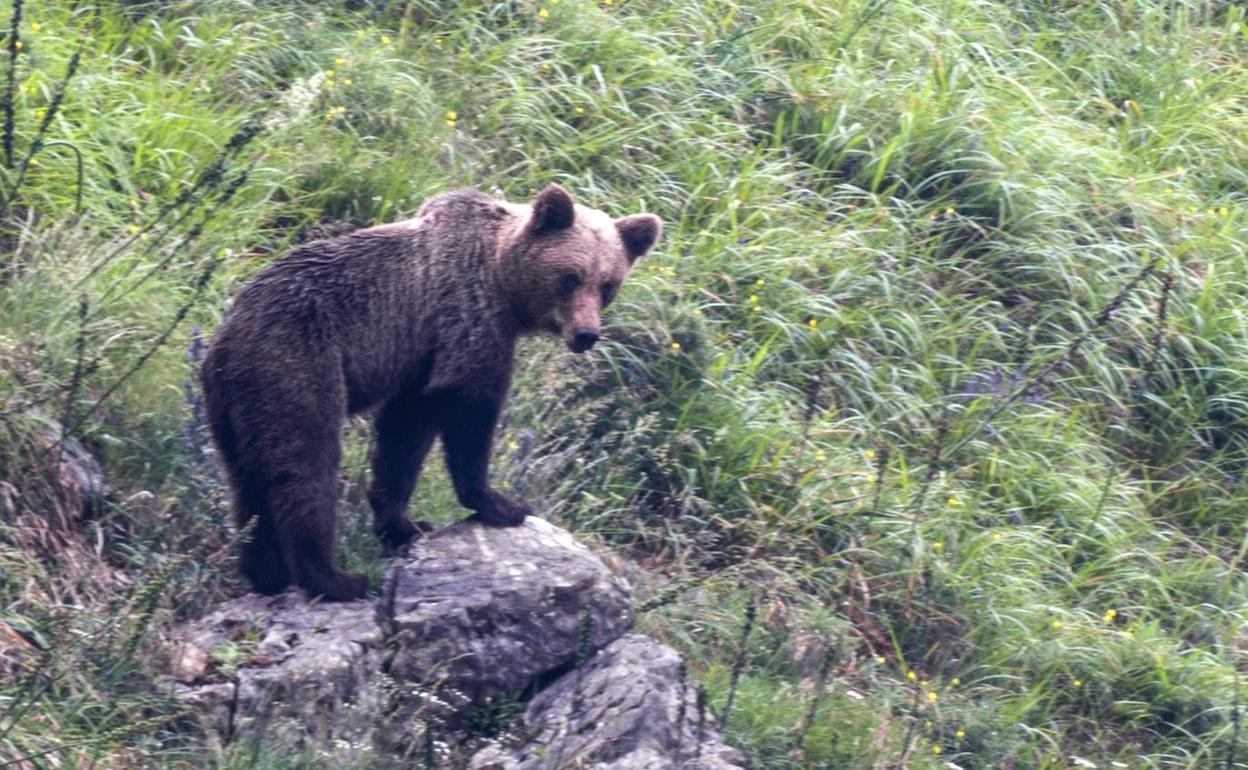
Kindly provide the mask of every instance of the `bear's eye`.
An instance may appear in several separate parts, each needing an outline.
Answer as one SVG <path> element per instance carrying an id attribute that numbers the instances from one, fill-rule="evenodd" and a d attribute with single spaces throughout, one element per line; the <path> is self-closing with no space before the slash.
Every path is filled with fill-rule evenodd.
<path id="1" fill-rule="evenodd" d="M 614 299 L 618 286 L 612 282 L 605 282 L 601 288 L 601 292 L 602 302 L 604 306 L 610 303 Z"/>
<path id="2" fill-rule="evenodd" d="M 559 287 L 560 293 L 564 296 L 570 296 L 580 286 L 581 282 L 579 276 L 574 273 L 566 273 L 560 277 Z"/>

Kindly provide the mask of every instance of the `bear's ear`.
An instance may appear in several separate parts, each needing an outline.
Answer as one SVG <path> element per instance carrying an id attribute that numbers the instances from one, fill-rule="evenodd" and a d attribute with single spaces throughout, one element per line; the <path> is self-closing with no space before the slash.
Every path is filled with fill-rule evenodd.
<path id="1" fill-rule="evenodd" d="M 652 214 L 638 214 L 621 218 L 615 221 L 615 226 L 619 234 L 630 262 L 634 262 L 650 250 L 657 242 L 662 232 L 662 224 L 660 219 Z"/>
<path id="2" fill-rule="evenodd" d="M 529 227 L 533 234 L 547 233 L 568 228 L 573 224 L 575 213 L 574 203 L 569 193 L 558 185 L 552 184 L 545 188 L 532 203 L 532 215 Z"/>

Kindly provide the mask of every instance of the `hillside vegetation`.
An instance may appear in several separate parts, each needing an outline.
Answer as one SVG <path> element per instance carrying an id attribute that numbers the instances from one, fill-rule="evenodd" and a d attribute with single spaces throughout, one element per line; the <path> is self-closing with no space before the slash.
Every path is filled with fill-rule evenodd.
<path id="1" fill-rule="evenodd" d="M 638 593 L 641 629 L 680 649 L 732 742 L 759 768 L 1248 768 L 1248 738 L 1240 728 L 1248 539 L 1248 25 L 1242 5 L 1218 0 L 894 0 L 353 2 L 174 0 L 147 3 L 25 2 L 0 52 L 11 96 L 0 101 L 0 768 L 340 768 L 343 760 L 261 741 L 206 747 L 159 683 L 161 642 L 171 626 L 237 590 L 226 496 L 207 445 L 193 370 L 232 293 L 291 244 L 409 215 L 431 194 L 470 185 L 521 201 L 551 181 L 614 215 L 651 210 L 668 226 L 661 248 L 641 262 L 607 317 L 604 344 L 577 358 L 555 341 L 528 341 L 496 447 L 495 476 L 547 517 L 618 555 Z M 351 426 L 342 489 L 344 564 L 381 575 L 365 502 L 367 427 Z M 57 460 L 70 437 L 102 458 L 110 494 L 89 512 Z M 414 501 L 416 515 L 444 523 L 465 515 L 434 462 Z M 379 756 L 349 766 L 388 767 Z"/>

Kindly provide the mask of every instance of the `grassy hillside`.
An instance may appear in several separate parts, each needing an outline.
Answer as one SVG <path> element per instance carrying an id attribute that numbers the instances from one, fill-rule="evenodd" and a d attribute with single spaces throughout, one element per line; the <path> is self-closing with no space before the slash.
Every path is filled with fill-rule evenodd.
<path id="1" fill-rule="evenodd" d="M 154 652 L 170 626 L 238 588 L 223 488 L 207 451 L 192 369 L 233 291 L 292 243 L 410 214 L 428 195 L 469 184 L 521 200 L 552 180 L 613 215 L 652 210 L 668 224 L 664 244 L 642 262 L 609 314 L 604 345 L 577 359 L 553 342 L 528 342 L 496 450 L 495 475 L 548 517 L 633 563 L 642 630 L 680 648 L 734 743 L 760 768 L 1248 768 L 1248 739 L 1239 728 L 1244 665 L 1248 486 L 1248 23 L 1241 5 L 1219 0 L 933 0 L 354 2 L 173 0 L 147 3 L 25 2 L 0 56 L 11 95 L 0 106 L 0 622 L 0 768 L 341 767 L 332 756 L 300 756 L 277 746 L 220 752 L 202 747 L 158 686 Z M 367 530 L 365 426 L 352 426 L 341 501 L 347 564 L 380 574 L 379 553 Z M 89 514 L 56 462 L 61 438 L 76 437 L 102 459 L 112 493 Z M 446 522 L 464 514 L 436 470 L 417 492 L 420 516 Z"/>

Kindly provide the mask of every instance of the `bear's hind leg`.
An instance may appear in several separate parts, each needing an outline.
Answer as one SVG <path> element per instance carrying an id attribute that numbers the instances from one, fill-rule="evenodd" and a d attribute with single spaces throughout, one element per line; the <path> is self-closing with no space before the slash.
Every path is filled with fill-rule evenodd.
<path id="1" fill-rule="evenodd" d="M 324 423 L 309 419 L 309 415 L 335 413 L 338 404 L 323 404 L 317 409 L 308 409 L 296 419 L 280 420 L 287 432 L 275 441 L 270 457 L 267 499 L 275 534 L 287 569 L 293 582 L 312 595 L 339 602 L 362 598 L 368 589 L 365 576 L 345 573 L 334 567 L 334 556 L 337 539 L 337 514 L 338 470 L 340 455 L 338 420 Z M 292 400 L 291 406 L 303 406 Z"/>
<path id="2" fill-rule="evenodd" d="M 269 595 L 279 593 L 292 583 L 274 528 L 264 482 L 239 468 L 236 458 L 226 458 L 235 460 L 227 466 L 231 480 L 233 508 L 242 539 L 239 556 L 239 568 L 256 592 Z"/>
<path id="3" fill-rule="evenodd" d="M 217 361 L 220 352 L 213 352 L 201 371 L 211 433 L 230 481 L 233 509 L 238 527 L 244 534 L 239 556 L 240 570 L 256 591 L 265 594 L 276 594 L 288 587 L 291 582 L 274 529 L 263 480 L 244 466 L 238 440 L 234 430 L 227 399 L 220 394 L 221 386 L 217 379 Z"/>
<path id="4" fill-rule="evenodd" d="M 266 511 L 257 515 L 253 520 L 255 524 L 241 550 L 240 559 L 241 570 L 257 592 L 268 595 L 279 593 L 291 585 L 291 577 L 287 569 L 270 515 Z"/>
<path id="5" fill-rule="evenodd" d="M 309 595 L 335 601 L 345 601 L 362 598 L 368 589 L 365 576 L 343 572 L 334 567 L 333 558 L 337 535 L 336 517 L 337 465 L 331 471 L 327 470 L 315 475 L 300 474 L 272 486 L 269 491 L 269 503 L 277 537 L 287 569 L 294 583 L 305 589 Z"/>
<path id="6" fill-rule="evenodd" d="M 394 552 L 429 529 L 429 525 L 410 521 L 406 514 L 406 509 L 417 480 L 422 465 L 436 435 L 436 424 L 428 402 L 417 397 L 401 394 L 386 404 L 375 420 L 376 440 L 372 458 L 372 480 L 368 496 L 374 515 L 374 530 L 389 552 Z"/>

